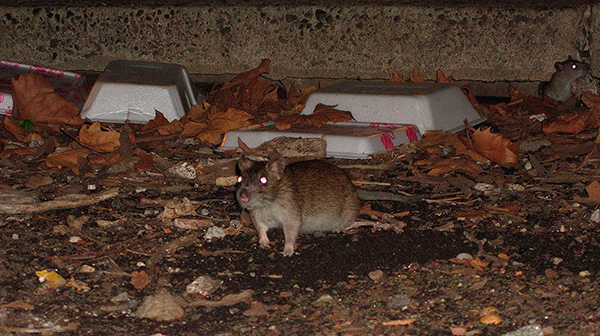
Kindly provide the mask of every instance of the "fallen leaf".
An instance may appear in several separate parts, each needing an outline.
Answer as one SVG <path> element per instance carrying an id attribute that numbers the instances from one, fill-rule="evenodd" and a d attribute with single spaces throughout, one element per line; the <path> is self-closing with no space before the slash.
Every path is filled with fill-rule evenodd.
<path id="1" fill-rule="evenodd" d="M 393 72 L 391 76 L 386 82 L 395 83 L 402 83 L 407 81 L 407 80 L 404 76 L 400 76 L 397 72 Z"/>
<path id="2" fill-rule="evenodd" d="M 161 135 L 168 135 L 181 133 L 184 129 L 184 127 L 181 122 L 181 121 L 176 119 L 171 122 L 165 125 L 158 127 L 157 132 Z"/>
<path id="3" fill-rule="evenodd" d="M 585 189 L 588 194 L 588 200 L 598 202 L 600 202 L 600 184 L 597 180 L 593 180 Z"/>
<path id="4" fill-rule="evenodd" d="M 24 302 L 20 300 L 18 300 L 5 304 L 0 305 L 0 307 L 5 308 L 21 309 L 26 310 L 32 310 L 36 307 L 32 305 Z"/>
<path id="5" fill-rule="evenodd" d="M 255 301 L 250 304 L 250 308 L 243 312 L 243 315 L 246 316 L 255 317 L 268 315 L 268 312 L 264 304 L 260 302 Z"/>
<path id="6" fill-rule="evenodd" d="M 19 125 L 13 118 L 9 117 L 4 117 L 3 120 L 3 125 L 4 129 L 10 133 L 17 141 L 22 142 L 24 141 L 26 137 L 30 132 Z"/>
<path id="7" fill-rule="evenodd" d="M 79 174 L 78 160 L 87 158 L 91 151 L 87 149 L 76 149 L 57 153 L 53 153 L 47 156 L 44 160 L 46 164 L 49 168 L 59 168 L 67 167 L 71 169 L 75 174 Z"/>
<path id="8" fill-rule="evenodd" d="M 409 325 L 415 322 L 417 320 L 413 318 L 411 319 L 405 319 L 395 320 L 383 322 L 383 325 L 386 326 L 404 326 Z"/>
<path id="9" fill-rule="evenodd" d="M 13 114 L 14 117 L 20 120 L 28 119 L 35 123 L 42 123 L 65 124 L 76 126 L 82 125 L 83 121 L 79 115 L 79 108 L 73 103 L 67 100 L 55 92 L 55 88 L 41 75 L 34 73 L 26 73 L 21 75 L 16 79 L 11 79 L 11 83 L 15 108 Z"/>
<path id="10" fill-rule="evenodd" d="M 76 292 L 85 291 L 83 290 L 89 291 L 90 289 L 90 287 L 82 283 L 77 281 L 76 281 L 72 276 L 66 284 L 67 287 L 72 287 L 76 289 L 78 291 Z"/>
<path id="11" fill-rule="evenodd" d="M 113 152 L 120 147 L 120 132 L 106 131 L 101 129 L 101 124 L 97 121 L 90 125 L 83 125 L 80 130 L 79 135 L 79 140 L 80 144 L 94 151 L 105 153 Z"/>
<path id="12" fill-rule="evenodd" d="M 440 69 L 437 69 L 436 74 L 436 82 L 439 83 L 451 83 L 455 81 L 453 77 L 451 76 L 447 77 Z"/>
<path id="13" fill-rule="evenodd" d="M 213 128 L 207 128 L 200 132 L 196 137 L 198 139 L 205 143 L 216 145 L 220 144 L 222 141 L 224 133 L 222 130 Z"/>
<path id="14" fill-rule="evenodd" d="M 518 157 L 516 153 L 518 149 L 518 144 L 514 144 L 508 139 L 501 134 L 497 134 L 491 133 L 489 129 L 483 131 L 477 130 L 472 134 L 473 148 L 476 152 L 483 155 L 490 160 L 499 164 L 513 164 L 517 163 Z"/>
<path id="15" fill-rule="evenodd" d="M 187 115 L 188 119 L 196 121 L 201 120 L 205 118 L 208 111 L 211 107 L 212 105 L 207 102 L 203 102 L 198 105 L 194 106 L 192 106 L 189 111 Z"/>
<path id="16" fill-rule="evenodd" d="M 414 67 L 411 75 L 410 80 L 413 83 L 423 83 L 425 82 L 425 78 L 420 76 L 419 77 L 418 70 L 415 68 Z"/>
<path id="17" fill-rule="evenodd" d="M 155 119 L 151 120 L 142 126 L 141 129 L 142 132 L 147 132 L 158 129 L 159 127 L 168 125 L 169 121 L 164 117 L 163 113 L 157 110 L 155 110 Z"/>
<path id="18" fill-rule="evenodd" d="M 584 112 L 576 113 L 572 115 L 560 118 L 554 121 L 543 124 L 542 129 L 545 134 L 564 133 L 565 134 L 577 134 L 591 127 L 598 125 L 598 110 L 590 110 Z"/>
<path id="19" fill-rule="evenodd" d="M 209 126 L 205 123 L 201 123 L 190 121 L 189 121 L 183 125 L 183 130 L 180 135 L 183 137 L 194 137 L 207 128 Z"/>
<path id="20" fill-rule="evenodd" d="M 150 280 L 146 272 L 142 270 L 143 271 L 136 271 L 132 272 L 131 277 L 130 283 L 135 289 L 140 290 L 144 288 L 149 284 Z"/>
<path id="21" fill-rule="evenodd" d="M 252 123 L 249 122 L 250 119 L 254 118 L 252 115 L 242 110 L 237 109 L 233 108 L 229 108 L 223 113 L 219 113 L 209 117 L 209 128 L 218 129 L 222 131 L 222 132 L 226 132 L 230 130 L 248 126 Z"/>

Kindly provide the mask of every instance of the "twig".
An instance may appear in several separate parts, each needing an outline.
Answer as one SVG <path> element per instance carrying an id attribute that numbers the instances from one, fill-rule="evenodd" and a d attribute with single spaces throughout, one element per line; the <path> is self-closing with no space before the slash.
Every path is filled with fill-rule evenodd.
<path id="1" fill-rule="evenodd" d="M 119 188 L 112 188 L 95 195 L 83 195 L 79 194 L 75 195 L 69 195 L 76 199 L 71 200 L 57 199 L 40 203 L 18 204 L 0 204 L 0 214 L 21 214 L 42 212 L 61 209 L 70 209 L 87 206 L 118 196 L 119 192 Z"/>
<path id="2" fill-rule="evenodd" d="M 56 326 L 45 328 L 28 328 L 12 327 L 0 325 L 0 331 L 6 332 L 17 333 L 40 334 L 48 334 L 62 332 L 68 331 L 65 327 L 61 326 Z"/>

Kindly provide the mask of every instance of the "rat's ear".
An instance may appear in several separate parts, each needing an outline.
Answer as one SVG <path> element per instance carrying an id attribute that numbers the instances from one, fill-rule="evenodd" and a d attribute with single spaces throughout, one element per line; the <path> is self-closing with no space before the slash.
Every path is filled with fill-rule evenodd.
<path id="1" fill-rule="evenodd" d="M 266 166 L 267 171 L 278 176 L 278 175 L 282 174 L 284 170 L 286 165 L 286 161 L 284 157 L 280 156 L 273 159 L 268 162 Z"/>
<path id="2" fill-rule="evenodd" d="M 249 170 L 254 164 L 251 160 L 249 160 L 243 153 L 238 160 L 238 167 L 241 173 L 243 173 Z"/>
<path id="3" fill-rule="evenodd" d="M 561 62 L 556 62 L 555 64 L 555 68 L 560 71 L 562 71 L 564 67 L 564 64 Z"/>

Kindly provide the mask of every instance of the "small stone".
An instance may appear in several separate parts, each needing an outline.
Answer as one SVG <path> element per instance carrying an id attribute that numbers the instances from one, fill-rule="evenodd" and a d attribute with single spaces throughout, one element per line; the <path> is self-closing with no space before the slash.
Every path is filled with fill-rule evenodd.
<path id="1" fill-rule="evenodd" d="M 553 259 L 552 257 L 552 262 L 554 265 L 558 265 L 563 262 L 563 259 L 558 257 L 554 257 Z"/>
<path id="2" fill-rule="evenodd" d="M 85 264 L 81 266 L 79 270 L 80 273 L 91 273 L 95 272 L 95 268 L 89 265 L 85 265 Z"/>
<path id="3" fill-rule="evenodd" d="M 369 278 L 375 282 L 378 282 L 383 279 L 382 278 L 384 274 L 383 271 L 379 270 L 374 270 L 376 271 L 373 271 L 368 274 Z"/>
<path id="4" fill-rule="evenodd" d="M 210 212 L 209 211 L 208 209 L 204 208 L 202 208 L 200 212 L 202 214 L 200 215 L 207 216 L 208 216 Z"/>
<path id="5" fill-rule="evenodd" d="M 155 295 L 145 297 L 144 301 L 136 311 L 135 316 L 139 318 L 146 318 L 158 321 L 171 321 L 182 318 L 184 315 L 184 309 L 178 304 L 173 296 L 164 288 L 160 288 Z"/>
<path id="6" fill-rule="evenodd" d="M 535 324 L 533 325 L 528 325 L 514 331 L 502 334 L 502 336 L 544 336 L 541 326 Z"/>
<path id="7" fill-rule="evenodd" d="M 513 191 L 517 191 L 521 192 L 525 190 L 525 187 L 521 185 L 517 184 L 507 184 L 506 186 L 508 190 Z"/>
<path id="8" fill-rule="evenodd" d="M 477 183 L 474 187 L 473 185 L 473 189 L 484 192 L 485 191 L 490 191 L 494 190 L 494 186 L 490 184 L 484 183 Z"/>
<path id="9" fill-rule="evenodd" d="M 18 240 L 19 238 L 19 234 L 13 233 L 12 235 L 12 239 L 14 240 Z"/>
<path id="10" fill-rule="evenodd" d="M 211 240 L 214 238 L 222 238 L 226 236 L 226 232 L 222 228 L 215 226 L 209 228 L 208 229 L 204 237 L 207 240 Z"/>
<path id="11" fill-rule="evenodd" d="M 587 271 L 583 271 L 579 272 L 579 276 L 582 277 L 589 277 L 591 274 L 591 272 L 590 272 L 586 270 Z"/>
<path id="12" fill-rule="evenodd" d="M 91 184 L 87 186 L 87 190 L 92 191 L 97 189 L 96 185 L 95 184 Z"/>
<path id="13" fill-rule="evenodd" d="M 394 296 L 390 298 L 389 304 L 390 308 L 399 309 L 404 309 L 410 304 L 411 300 L 409 296 L 404 294 L 400 294 Z"/>
<path id="14" fill-rule="evenodd" d="M 464 253 L 457 254 L 456 259 L 463 260 L 470 260 L 474 258 L 471 254 L 462 252 Z"/>
<path id="15" fill-rule="evenodd" d="M 591 221 L 595 223 L 599 223 L 600 221 L 600 209 L 596 209 L 592 214 L 590 218 Z"/>
<path id="16" fill-rule="evenodd" d="M 72 243 L 78 243 L 83 240 L 81 239 L 83 238 L 81 238 L 77 236 L 73 236 L 69 238 L 69 242 Z"/>
<path id="17" fill-rule="evenodd" d="M 327 294 L 320 296 L 314 303 L 316 304 L 325 302 L 329 302 L 333 301 L 333 297 L 331 295 Z"/>

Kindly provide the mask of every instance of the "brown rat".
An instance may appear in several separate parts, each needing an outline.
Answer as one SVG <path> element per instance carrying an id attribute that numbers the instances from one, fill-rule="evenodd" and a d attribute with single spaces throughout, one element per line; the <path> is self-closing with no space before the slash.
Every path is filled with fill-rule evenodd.
<path id="1" fill-rule="evenodd" d="M 584 77 L 588 76 L 590 68 L 589 64 L 570 59 L 564 61 L 555 63 L 556 72 L 553 75 L 549 83 L 542 87 L 543 95 L 558 101 L 565 101 L 574 94 L 577 86 L 577 82 Z"/>
<path id="2" fill-rule="evenodd" d="M 284 256 L 292 256 L 294 247 L 298 234 L 320 231 L 338 231 L 350 225 L 358 213 L 360 203 L 355 189 L 347 174 L 341 169 L 331 164 L 317 160 L 297 162 L 287 165 L 284 157 L 276 157 L 267 162 L 254 162 L 242 155 L 237 163 L 242 175 L 238 179 L 240 185 L 237 191 L 237 199 L 242 208 L 248 210 L 259 235 L 259 242 L 262 247 L 267 247 L 269 243 L 267 232 L 269 228 L 283 228 L 285 243 L 283 252 Z"/>

